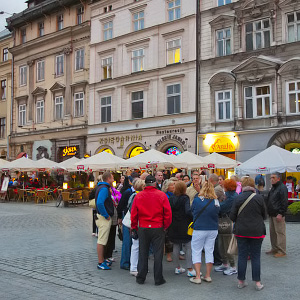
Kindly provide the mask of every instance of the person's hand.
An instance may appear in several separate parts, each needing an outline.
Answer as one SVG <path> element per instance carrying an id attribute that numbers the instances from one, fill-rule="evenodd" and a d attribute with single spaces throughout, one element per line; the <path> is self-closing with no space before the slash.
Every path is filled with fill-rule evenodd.
<path id="1" fill-rule="evenodd" d="M 280 214 L 279 213 L 276 217 L 277 222 L 282 222 L 283 220 L 283 216 Z"/>
<path id="2" fill-rule="evenodd" d="M 118 225 L 122 225 L 122 219 L 118 219 Z"/>
<path id="3" fill-rule="evenodd" d="M 111 219 L 110 216 L 107 218 L 105 219 L 109 221 Z"/>
<path id="4" fill-rule="evenodd" d="M 196 183 L 194 185 L 195 190 L 199 193 L 200 193 L 200 184 Z"/>

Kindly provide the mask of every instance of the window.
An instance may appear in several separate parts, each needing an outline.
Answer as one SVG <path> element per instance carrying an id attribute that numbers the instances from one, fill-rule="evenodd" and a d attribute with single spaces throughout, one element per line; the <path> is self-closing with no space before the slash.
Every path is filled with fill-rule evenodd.
<path id="1" fill-rule="evenodd" d="M 227 120 L 231 120 L 232 118 L 231 108 L 232 98 L 232 94 L 231 90 L 228 90 L 224 91 L 220 91 L 216 92 L 216 119 L 219 121 Z"/>
<path id="2" fill-rule="evenodd" d="M 144 29 L 144 11 L 142 11 L 140 12 L 134 13 L 133 16 L 133 25 L 134 31 L 138 31 L 139 30 Z"/>
<path id="3" fill-rule="evenodd" d="M 19 105 L 19 126 L 24 126 L 26 123 L 26 104 L 23 104 Z"/>
<path id="4" fill-rule="evenodd" d="M 144 95 L 143 91 L 139 91 L 137 92 L 132 92 L 132 118 L 135 119 L 139 118 L 143 118 L 143 93 Z"/>
<path id="5" fill-rule="evenodd" d="M 21 29 L 21 44 L 27 43 L 26 42 L 26 29 Z"/>
<path id="6" fill-rule="evenodd" d="M 180 109 L 181 93 L 181 85 L 179 84 L 173 84 L 175 85 L 171 85 L 167 86 L 167 114 L 171 114 L 180 113 Z"/>
<path id="7" fill-rule="evenodd" d="M 111 97 L 109 96 L 107 97 L 102 97 L 101 100 L 101 123 L 104 123 L 111 122 Z"/>
<path id="8" fill-rule="evenodd" d="M 113 38 L 113 23 L 114 22 L 110 21 L 104 24 L 104 41 L 108 40 Z"/>
<path id="9" fill-rule="evenodd" d="M 20 75 L 19 73 L 20 79 L 20 86 L 23 86 L 27 84 L 27 66 L 21 66 L 20 69 Z"/>
<path id="10" fill-rule="evenodd" d="M 40 22 L 39 24 L 38 22 L 38 31 L 39 37 L 44 36 L 44 22 Z"/>
<path id="11" fill-rule="evenodd" d="M 77 11 L 77 23 L 78 25 L 83 23 L 84 7 L 82 6 L 78 8 Z"/>
<path id="12" fill-rule="evenodd" d="M 84 49 L 80 49 L 75 52 L 75 70 L 82 70 L 84 67 Z"/>
<path id="13" fill-rule="evenodd" d="M 143 71 L 144 69 L 144 49 L 140 49 L 132 51 L 132 72 L 136 72 Z"/>
<path id="14" fill-rule="evenodd" d="M 103 79 L 108 79 L 112 78 L 112 57 L 107 57 L 109 58 L 102 59 L 102 73 Z"/>
<path id="15" fill-rule="evenodd" d="M 270 87 L 268 84 L 267 86 L 253 87 L 245 87 L 245 102 L 246 118 L 252 118 L 270 116 L 271 114 L 271 94 Z"/>
<path id="16" fill-rule="evenodd" d="M 3 51 L 3 61 L 7 61 L 8 59 L 8 48 L 4 48 Z"/>
<path id="17" fill-rule="evenodd" d="M 62 15 L 58 15 L 57 18 L 57 28 L 58 30 L 62 30 L 63 28 L 63 15 L 61 14 Z"/>
<path id="18" fill-rule="evenodd" d="M 6 98 L 6 90 L 7 92 L 6 80 L 2 80 L 1 83 L 1 100 L 7 99 Z"/>
<path id="19" fill-rule="evenodd" d="M 181 62 L 181 40 L 179 39 L 178 39 L 171 41 L 167 42 L 167 63 L 168 65 Z"/>
<path id="20" fill-rule="evenodd" d="M 265 20 L 254 21 L 256 22 L 246 24 L 246 50 L 253 50 L 270 47 L 270 20 L 268 19 L 263 19 Z"/>
<path id="21" fill-rule="evenodd" d="M 297 82 L 288 82 L 287 85 L 287 95 L 288 93 L 287 99 L 288 103 L 287 104 L 287 113 L 293 114 L 294 113 L 300 113 L 300 81 L 295 81 Z"/>
<path id="22" fill-rule="evenodd" d="M 230 55 L 231 53 L 231 29 L 229 28 L 225 28 L 227 29 L 218 30 L 216 31 L 217 45 L 216 44 L 217 52 L 217 56 L 223 56 Z"/>
<path id="23" fill-rule="evenodd" d="M 294 13 L 287 14 L 287 28 L 288 38 L 288 42 L 291 42 L 300 41 L 300 12 L 292 12 Z"/>
<path id="24" fill-rule="evenodd" d="M 45 80 L 45 62 L 44 60 L 42 61 L 37 62 L 37 81 L 41 81 Z"/>
<path id="25" fill-rule="evenodd" d="M 6 118 L 0 118 L 0 138 L 3 139 L 5 138 L 6 134 Z"/>
<path id="26" fill-rule="evenodd" d="M 55 120 L 59 120 L 63 119 L 63 97 L 61 96 L 57 97 L 55 97 Z"/>
<path id="27" fill-rule="evenodd" d="M 74 98 L 74 106 L 75 112 L 74 112 L 75 117 L 79 117 L 84 115 L 84 93 L 82 92 L 78 93 L 75 93 Z"/>
<path id="28" fill-rule="evenodd" d="M 168 17 L 169 21 L 173 21 L 180 18 L 181 14 L 181 0 L 172 0 L 168 1 Z"/>
<path id="29" fill-rule="evenodd" d="M 55 62 L 55 74 L 56 76 L 60 76 L 64 74 L 64 55 L 58 55 L 57 57 L 56 55 Z"/>
<path id="30" fill-rule="evenodd" d="M 229 4 L 233 1 L 229 0 L 218 0 L 218 6 L 222 6 L 228 4 Z"/>
<path id="31" fill-rule="evenodd" d="M 36 123 L 43 123 L 44 121 L 44 100 L 40 100 L 36 102 Z"/>

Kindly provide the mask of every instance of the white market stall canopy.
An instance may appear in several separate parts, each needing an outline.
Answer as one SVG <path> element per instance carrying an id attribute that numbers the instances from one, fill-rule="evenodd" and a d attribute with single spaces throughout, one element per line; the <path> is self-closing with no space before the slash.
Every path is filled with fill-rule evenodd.
<path id="1" fill-rule="evenodd" d="M 274 145 L 272 146 L 259 153 L 237 167 L 236 170 L 237 174 L 241 175 L 246 174 L 270 174 L 276 172 L 282 173 L 287 171 L 288 172 L 300 172 L 300 154 L 296 154 Z"/>
<path id="2" fill-rule="evenodd" d="M 123 159 L 119 157 L 103 151 L 86 159 L 80 160 L 79 162 L 75 163 L 75 167 L 77 167 L 77 170 L 87 170 L 89 169 L 94 171 L 99 170 L 117 170 L 123 168 L 121 167 L 126 167 L 126 161 Z"/>
<path id="3" fill-rule="evenodd" d="M 35 170 L 40 168 L 37 163 L 37 162 L 25 157 L 21 157 L 21 158 L 15 160 L 11 162 L 7 162 L 7 164 L 2 165 L 1 168 L 4 169 L 15 170 L 26 171 L 30 171 Z"/>
<path id="4" fill-rule="evenodd" d="M 73 156 L 73 157 L 70 158 L 60 163 L 56 164 L 55 168 L 58 169 L 64 169 L 71 172 L 78 171 L 77 168 L 77 166 L 75 164 L 82 160 L 77 158 Z"/>
<path id="5" fill-rule="evenodd" d="M 214 152 L 214 153 L 211 154 L 207 156 L 203 157 L 203 160 L 206 164 L 208 168 L 213 169 L 217 168 L 220 169 L 228 169 L 237 167 L 240 163 L 237 161 L 220 154 Z"/>
<path id="6" fill-rule="evenodd" d="M 183 161 L 177 157 L 173 155 L 168 155 L 156 150 L 152 149 L 140 154 L 127 160 L 126 161 L 126 166 L 128 167 L 139 168 L 175 168 L 173 167 L 183 168 L 187 167 L 187 163 Z"/>
<path id="7" fill-rule="evenodd" d="M 199 168 L 206 166 L 207 166 L 207 163 L 204 162 L 203 158 L 191 152 L 187 151 L 185 151 L 177 156 L 177 158 L 185 162 L 186 162 L 187 166 L 188 169 Z"/>
<path id="8" fill-rule="evenodd" d="M 7 161 L 2 159 L 0 159 L 0 160 L 0 168 L 2 168 L 2 166 L 10 162 Z"/>
<path id="9" fill-rule="evenodd" d="M 49 170 L 54 169 L 57 163 L 51 160 L 44 158 L 41 159 L 36 161 L 35 161 L 38 167 L 38 169 L 45 169 Z"/>

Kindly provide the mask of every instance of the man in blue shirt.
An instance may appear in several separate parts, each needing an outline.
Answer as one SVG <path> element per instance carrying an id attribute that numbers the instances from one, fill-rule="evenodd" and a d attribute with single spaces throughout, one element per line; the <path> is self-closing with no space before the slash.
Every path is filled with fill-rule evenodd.
<path id="1" fill-rule="evenodd" d="M 111 186 L 114 181 L 113 175 L 109 172 L 105 172 L 102 176 L 104 182 L 99 182 L 98 185 L 95 196 L 96 202 L 97 217 L 96 224 L 98 228 L 98 239 L 97 243 L 98 263 L 98 269 L 104 270 L 108 270 L 112 269 L 107 265 L 109 264 L 104 260 L 104 255 L 105 247 L 107 243 L 109 235 L 111 225 L 112 221 L 111 218 L 114 214 L 114 207 L 113 202 L 111 198 Z"/>

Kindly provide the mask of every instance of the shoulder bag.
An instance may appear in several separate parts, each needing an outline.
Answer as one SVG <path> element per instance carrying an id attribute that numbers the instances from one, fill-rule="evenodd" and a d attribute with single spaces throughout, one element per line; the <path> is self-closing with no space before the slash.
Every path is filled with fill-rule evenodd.
<path id="1" fill-rule="evenodd" d="M 237 255 L 238 253 L 237 240 L 234 234 L 233 234 L 228 248 L 227 253 L 231 255 Z M 241 206 L 239 209 L 238 214 L 239 215 L 245 207 L 256 194 L 257 193 L 252 193 Z"/>

